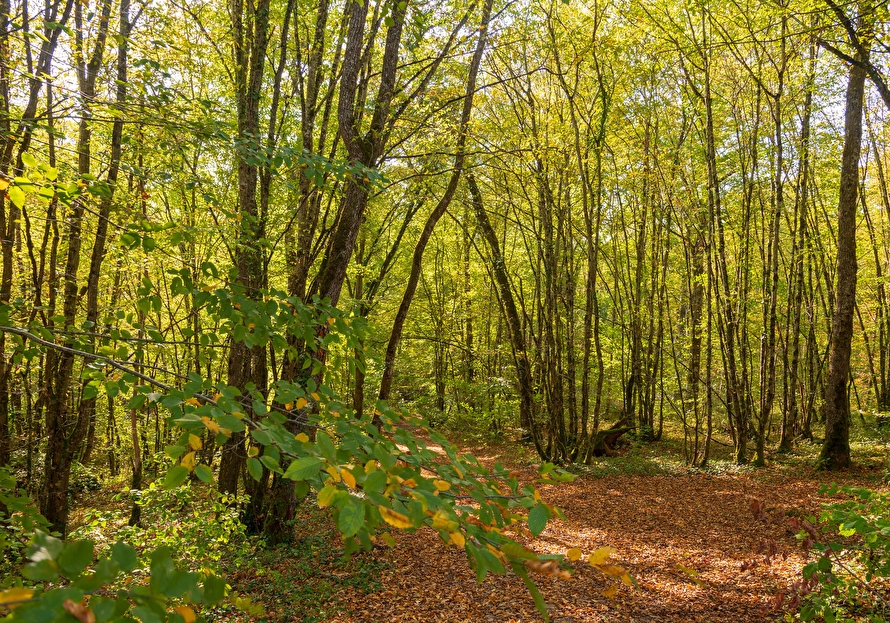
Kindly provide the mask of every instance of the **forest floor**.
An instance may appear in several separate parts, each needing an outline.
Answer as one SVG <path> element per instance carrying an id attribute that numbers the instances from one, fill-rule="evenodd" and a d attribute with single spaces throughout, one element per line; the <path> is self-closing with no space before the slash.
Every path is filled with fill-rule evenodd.
<path id="1" fill-rule="evenodd" d="M 727 457 L 714 459 L 709 470 L 685 468 L 677 441 L 629 445 L 622 456 L 599 459 L 595 465 L 580 470 L 574 483 L 540 487 L 543 498 L 563 509 L 567 520 L 552 520 L 533 546 L 538 552 L 563 553 L 574 547 L 588 553 L 605 544 L 616 549 L 610 561 L 627 568 L 638 586 L 620 585 L 613 599 L 602 592 L 616 581 L 579 562 L 571 580 L 535 576 L 554 623 L 580 623 L 605 621 L 718 622 L 779 621 L 784 613 L 774 608 L 778 593 L 787 594 L 805 562 L 804 553 L 783 518 L 815 516 L 828 497 L 819 493 L 822 482 L 883 487 L 886 446 L 856 445 L 857 467 L 841 474 L 818 473 L 812 467 L 818 447 L 806 443 L 793 454 L 772 457 L 768 468 L 734 467 Z M 462 550 L 443 546 L 432 530 L 397 536 L 397 546 L 359 555 L 358 570 L 370 564 L 378 570 L 372 586 L 357 583 L 334 589 L 325 607 L 296 620 L 341 623 L 410 622 L 529 622 L 541 620 L 525 587 L 516 575 L 490 576 L 479 586 Z M 535 479 L 535 457 L 517 443 L 457 439 L 458 446 L 487 462 L 501 461 L 508 467 L 518 468 L 529 483 Z M 751 504 L 763 505 L 767 519 L 756 517 Z"/>
<path id="2" fill-rule="evenodd" d="M 542 553 L 560 554 L 577 547 L 586 555 L 604 545 L 615 549 L 609 562 L 626 568 L 637 584 L 628 587 L 579 562 L 570 580 L 534 575 L 554 623 L 630 622 L 745 622 L 782 620 L 784 614 L 773 605 L 799 579 L 806 558 L 785 518 L 815 516 L 829 497 L 819 492 L 821 484 L 834 482 L 886 489 L 890 432 L 857 425 L 853 445 L 854 467 L 838 474 L 824 474 L 813 469 L 819 446 L 802 441 L 791 454 L 772 454 L 765 469 L 734 465 L 727 445 L 714 444 L 714 456 L 706 470 L 685 466 L 681 430 L 666 429 L 663 440 L 653 443 L 628 442 L 618 456 L 599 458 L 590 466 L 570 468 L 578 475 L 572 483 L 539 486 L 543 499 L 562 508 L 566 520 L 550 519 L 544 532 L 529 546 Z M 156 490 L 162 504 L 143 535 L 144 544 L 166 542 L 187 558 L 198 560 L 210 556 L 237 594 L 263 606 L 266 616 L 249 618 L 229 603 L 206 614 L 207 620 L 234 623 L 259 620 L 275 623 L 541 622 L 529 592 L 515 575 L 490 576 L 479 586 L 463 551 L 443 545 L 433 530 L 395 535 L 397 545 L 343 559 L 341 542 L 329 515 L 310 502 L 302 506 L 294 542 L 272 549 L 244 536 L 225 535 L 235 524 L 195 521 L 212 509 L 197 506 L 197 490 Z M 119 494 L 110 486 L 86 497 L 73 513 L 80 537 L 99 538 L 125 524 L 129 512 L 123 483 Z M 523 482 L 535 482 L 538 460 L 532 449 L 509 439 L 477 438 L 445 432 L 463 450 L 490 464 L 499 461 L 520 472 Z M 618 589 L 611 599 L 602 593 L 614 585 Z"/>

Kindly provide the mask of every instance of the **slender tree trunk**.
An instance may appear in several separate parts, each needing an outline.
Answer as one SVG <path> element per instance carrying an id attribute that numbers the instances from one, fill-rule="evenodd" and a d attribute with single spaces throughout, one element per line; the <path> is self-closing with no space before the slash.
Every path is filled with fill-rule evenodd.
<path id="1" fill-rule="evenodd" d="M 450 204 L 456 191 L 463 169 L 465 157 L 465 146 L 476 86 L 476 81 L 485 47 L 492 4 L 492 0 L 486 0 L 483 11 L 476 48 L 470 64 L 466 85 L 466 89 L 458 132 L 458 136 L 452 174 L 444 194 L 428 218 L 414 249 L 409 277 L 403 297 L 394 319 L 384 359 L 382 379 L 378 397 L 382 400 L 388 400 L 393 377 L 395 360 L 404 325 L 417 285 L 422 265 L 424 251 L 437 223 Z"/>
<path id="2" fill-rule="evenodd" d="M 502 310 L 507 319 L 508 331 L 517 373 L 517 382 L 520 399 L 520 421 L 527 424 L 532 439 L 538 452 L 542 459 L 549 460 L 549 454 L 543 448 L 534 418 L 534 394 L 533 383 L 524 334 L 507 273 L 504 259 L 495 233 L 484 207 L 480 190 L 472 174 L 467 174 L 467 180 L 478 224 L 491 254 L 491 264 Z"/>
<path id="3" fill-rule="evenodd" d="M 820 465 L 829 470 L 843 469 L 851 464 L 849 443 L 850 409 L 848 389 L 857 277 L 856 236 L 857 201 L 859 185 L 859 162 L 861 146 L 864 91 L 866 71 L 860 64 L 852 64 L 850 70 L 846 95 L 845 130 L 838 207 L 836 287 L 835 304 L 831 330 L 831 345 L 823 408 L 826 424 L 825 440 L 820 455 Z M 857 61 L 864 62 L 869 61 L 857 52 Z"/>

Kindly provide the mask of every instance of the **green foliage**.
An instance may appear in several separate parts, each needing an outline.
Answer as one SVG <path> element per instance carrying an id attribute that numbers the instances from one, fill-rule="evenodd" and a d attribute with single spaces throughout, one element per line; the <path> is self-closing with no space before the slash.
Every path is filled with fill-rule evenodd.
<path id="1" fill-rule="evenodd" d="M 189 482 L 175 489 L 166 489 L 160 481 L 156 481 L 143 490 L 132 492 L 134 502 L 142 508 L 140 526 L 125 526 L 127 518 L 122 512 L 93 512 L 88 514 L 83 524 L 70 535 L 74 538 L 90 538 L 100 546 L 107 546 L 106 535 L 109 524 L 116 527 L 114 536 L 140 549 L 165 546 L 176 552 L 180 563 L 194 570 L 204 568 L 219 572 L 219 561 L 225 556 L 237 565 L 245 563 L 252 553 L 253 544 L 245 534 L 244 525 L 240 522 L 238 507 L 247 500 L 221 494 L 214 489 L 199 482 Z M 121 494 L 117 499 L 127 499 Z"/>
<path id="2" fill-rule="evenodd" d="M 0 588 L 8 587 L 13 580 L 14 572 L 24 562 L 26 548 L 32 534 L 39 529 L 48 530 L 48 523 L 41 515 L 29 497 L 17 487 L 15 479 L 7 467 L 0 469 L 0 574 L 3 578 Z"/>
<path id="3" fill-rule="evenodd" d="M 207 601 L 198 585 L 203 576 L 194 571 L 175 571 L 166 557 L 173 547 L 195 558 L 206 547 L 213 558 L 212 541 L 233 538 L 241 529 L 223 500 L 214 500 L 211 508 L 199 509 L 189 479 L 210 481 L 212 473 L 199 454 L 206 440 L 222 445 L 236 432 L 249 432 L 250 475 L 258 479 L 264 469 L 295 482 L 296 490 L 304 497 L 314 492 L 319 507 L 329 509 L 341 534 L 346 558 L 359 549 L 370 550 L 379 532 L 393 528 L 411 531 L 427 526 L 436 530 L 445 544 L 464 549 L 480 583 L 489 572 L 502 573 L 516 561 L 525 561 L 530 554 L 510 535 L 525 528 L 537 537 L 557 510 L 543 503 L 533 486 L 520 484 L 516 476 L 497 463 L 491 470 L 473 456 L 459 453 L 454 445 L 419 419 L 407 419 L 379 401 L 373 414 L 356 415 L 346 406 L 331 388 L 318 382 L 324 365 L 312 354 L 342 345 L 348 353 L 359 347 L 359 337 L 346 314 L 317 299 L 311 305 L 271 290 L 258 300 L 232 290 L 194 283 L 187 271 L 172 271 L 171 295 L 193 298 L 220 327 L 219 333 L 251 346 L 274 345 L 277 351 L 302 363 L 303 376 L 294 381 L 279 380 L 265 396 L 250 386 L 244 391 L 191 374 L 182 387 L 169 387 L 117 361 L 115 353 L 101 351 L 93 356 L 96 370 L 107 369 L 97 384 L 109 393 L 132 393 L 129 409 L 152 403 L 167 412 L 168 424 L 179 431 L 174 443 L 164 449 L 171 462 L 161 487 L 156 485 L 143 494 L 173 534 L 131 532 L 140 544 L 164 543 L 148 563 L 152 577 L 147 593 L 137 592 L 131 598 L 137 617 L 149 616 L 149 610 L 163 617 L 163 599 L 185 597 L 196 603 Z M 89 581 L 97 588 L 115 584 L 122 567 L 107 562 L 102 573 L 83 574 L 93 555 L 91 541 L 60 542 L 41 536 L 25 576 L 35 581 L 53 581 L 63 572 L 75 588 Z M 571 475 L 546 463 L 540 470 L 545 482 L 571 480 Z M 59 601 L 41 597 L 41 607 L 60 615 Z M 25 357 L 25 344 L 33 334 L 21 332 L 13 338 Z M 147 301 L 156 296 L 148 286 L 143 295 Z M 77 604 L 85 592 L 69 596 Z M 222 521 L 203 520 L 210 512 Z M 111 369 L 124 374 L 110 377 Z M 176 581 L 163 579 L 173 573 Z"/>
<path id="4" fill-rule="evenodd" d="M 72 616 L 83 622 L 132 621 L 134 616 L 145 623 L 169 621 L 173 623 L 193 623 L 204 618 L 195 611 L 195 606 L 216 604 L 225 597 L 225 581 L 207 571 L 193 572 L 177 566 L 173 559 L 173 550 L 165 546 L 159 547 L 147 554 L 119 541 L 96 559 L 94 553 L 95 543 L 87 540 L 71 540 L 63 541 L 38 530 L 28 551 L 29 563 L 22 569 L 22 576 L 30 585 L 10 588 L 0 593 L 0 606 L 8 608 L 10 613 L 6 620 L 28 622 L 70 621 Z"/>
<path id="5" fill-rule="evenodd" d="M 849 498 L 825 505 L 820 517 L 825 529 L 822 536 L 807 522 L 797 537 L 818 553 L 817 559 L 807 564 L 803 570 L 803 580 L 798 584 L 793 606 L 800 599 L 798 617 L 805 622 L 820 617 L 827 623 L 838 621 L 885 621 L 890 615 L 890 603 L 887 599 L 886 584 L 890 576 L 890 494 L 861 488 L 849 487 L 838 488 L 833 485 L 821 491 L 830 495 L 843 494 Z"/>

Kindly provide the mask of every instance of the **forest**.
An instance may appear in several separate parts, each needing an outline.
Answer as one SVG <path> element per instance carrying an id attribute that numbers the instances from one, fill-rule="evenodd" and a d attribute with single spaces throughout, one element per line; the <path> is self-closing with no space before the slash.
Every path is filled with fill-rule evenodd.
<path id="1" fill-rule="evenodd" d="M 370 621 L 890 621 L 890 141 L 890 8 L 885 0 L 363 0 L 0 0 L 0 618 L 32 622 Z"/>

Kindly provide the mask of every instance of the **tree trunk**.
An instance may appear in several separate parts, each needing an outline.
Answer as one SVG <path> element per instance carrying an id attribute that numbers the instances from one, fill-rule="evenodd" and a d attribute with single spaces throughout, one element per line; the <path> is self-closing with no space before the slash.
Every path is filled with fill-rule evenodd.
<path id="1" fill-rule="evenodd" d="M 517 373 L 517 381 L 520 398 L 520 423 L 529 428 L 526 432 L 530 435 L 541 458 L 545 460 L 549 460 L 549 455 L 542 446 L 534 418 L 534 391 L 531 371 L 521 322 L 514 299 L 503 255 L 495 233 L 484 207 L 480 190 L 472 174 L 468 174 L 467 179 L 478 224 L 488 246 L 500 303 L 507 320 L 508 330 Z"/>
<path id="2" fill-rule="evenodd" d="M 825 388 L 823 411 L 826 423 L 826 434 L 819 460 L 822 467 L 829 470 L 843 469 L 851 464 L 849 442 L 850 410 L 848 388 L 857 278 L 856 235 L 857 202 L 859 182 L 859 162 L 861 146 L 864 91 L 866 71 L 860 64 L 852 64 L 850 68 L 846 97 L 845 128 L 838 207 L 837 254 L 835 305 L 831 329 L 831 345 L 828 375 Z M 857 61 L 868 61 L 857 52 Z"/>

